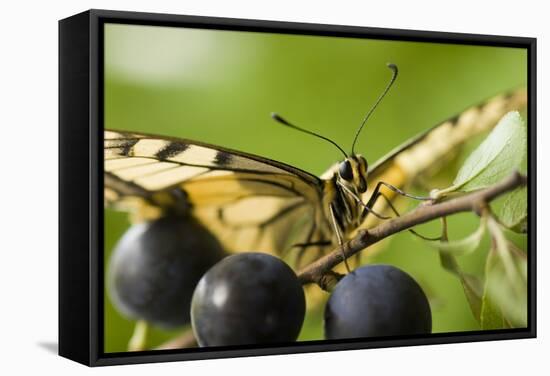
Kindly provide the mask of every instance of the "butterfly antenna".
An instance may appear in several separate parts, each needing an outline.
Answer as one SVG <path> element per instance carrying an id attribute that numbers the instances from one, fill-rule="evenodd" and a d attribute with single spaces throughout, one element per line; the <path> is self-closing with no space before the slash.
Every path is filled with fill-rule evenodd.
<path id="1" fill-rule="evenodd" d="M 348 156 L 344 150 L 337 144 L 332 140 L 319 134 L 313 132 L 299 127 L 289 122 L 276 113 L 271 113 L 271 117 L 276 121 L 281 124 L 291 128 L 302 132 L 319 138 L 324 140 L 330 143 L 340 150 L 340 151 L 344 156 L 344 158 L 347 158 Z"/>
<path id="2" fill-rule="evenodd" d="M 357 141 L 358 137 L 362 130 L 368 119 L 392 86 L 397 77 L 398 73 L 398 69 L 396 65 L 392 63 L 387 63 L 387 67 L 391 69 L 393 73 L 391 78 L 384 91 L 379 97 L 375 103 L 368 112 L 357 130 L 353 141 L 351 150 L 351 154 L 354 155 L 354 148 Z"/>

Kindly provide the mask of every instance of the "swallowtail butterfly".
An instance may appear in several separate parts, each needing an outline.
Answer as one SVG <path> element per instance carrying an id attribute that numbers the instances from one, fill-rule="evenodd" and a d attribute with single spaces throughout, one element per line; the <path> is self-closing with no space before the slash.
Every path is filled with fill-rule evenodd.
<path id="1" fill-rule="evenodd" d="M 402 144 L 374 163 L 368 165 L 366 159 L 354 152 L 344 155 L 343 161 L 332 166 L 319 177 L 295 167 L 263 157 L 204 143 L 199 141 L 123 131 L 104 130 L 104 197 L 106 206 L 131 212 L 135 220 L 149 219 L 168 214 L 192 214 L 213 232 L 229 251 L 260 251 L 279 255 L 293 248 L 303 251 L 295 253 L 311 261 L 354 235 L 359 228 L 372 226 L 388 213 L 391 202 L 401 189 L 405 189 L 425 172 L 444 160 L 447 155 L 473 136 L 489 129 L 507 112 L 524 108 L 527 101 L 526 91 L 521 89 L 489 99 L 433 127 Z M 275 114 L 275 120 L 294 128 L 298 128 Z M 398 70 L 394 65 L 394 74 L 381 99 L 395 78 Z"/>

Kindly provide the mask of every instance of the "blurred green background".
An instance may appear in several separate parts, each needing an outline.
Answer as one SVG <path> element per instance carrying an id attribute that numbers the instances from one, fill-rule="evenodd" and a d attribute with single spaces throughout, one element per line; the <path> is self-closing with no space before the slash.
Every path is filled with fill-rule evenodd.
<path id="1" fill-rule="evenodd" d="M 349 151 L 354 132 L 365 114 L 384 88 L 391 75 L 385 64 L 390 61 L 398 65 L 400 74 L 394 87 L 375 112 L 361 136 L 356 149 L 372 163 L 392 148 L 419 132 L 491 96 L 527 83 L 527 52 L 521 49 L 292 35 L 254 33 L 113 24 L 106 24 L 105 32 L 105 128 L 146 132 L 198 140 L 260 155 L 287 163 L 318 175 L 341 157 L 337 150 L 322 141 L 278 125 L 268 115 L 274 111 L 301 126 L 327 136 Z M 411 274 L 422 286 L 429 297 L 432 308 L 434 332 L 478 330 L 479 326 L 471 314 L 459 281 L 440 267 L 437 253 L 406 232 L 394 236 L 387 249 L 368 261 L 394 264 Z M 105 291 L 105 352 L 125 351 L 135 323 L 119 315 Z M 105 210 L 105 268 L 116 242 L 129 226 L 126 214 Z M 474 215 L 464 214 L 450 218 L 450 239 L 463 237 L 477 228 L 478 220 Z M 307 315 L 299 340 L 322 339 L 322 306 Z M 483 272 L 485 252 L 479 251 L 458 260 L 465 270 L 480 276 Z M 153 329 L 148 344 L 156 346 L 176 333 Z M 439 223 L 423 225 L 420 232 L 430 235 L 438 235 Z"/>

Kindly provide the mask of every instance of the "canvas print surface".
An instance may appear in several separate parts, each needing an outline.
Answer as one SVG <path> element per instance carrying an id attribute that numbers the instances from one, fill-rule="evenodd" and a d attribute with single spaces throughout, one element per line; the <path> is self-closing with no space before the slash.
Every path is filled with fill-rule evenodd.
<path id="1" fill-rule="evenodd" d="M 424 338 L 443 333 L 493 331 L 527 327 L 527 164 L 527 50 L 516 48 L 200 29 L 108 23 L 104 24 L 104 240 L 103 349 L 105 353 L 151 350 L 248 347 L 253 348 L 363 339 Z"/>

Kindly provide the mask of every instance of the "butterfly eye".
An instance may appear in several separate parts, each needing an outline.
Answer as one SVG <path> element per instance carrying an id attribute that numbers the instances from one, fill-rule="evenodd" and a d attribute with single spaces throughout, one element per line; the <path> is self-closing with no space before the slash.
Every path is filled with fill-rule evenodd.
<path id="1" fill-rule="evenodd" d="M 340 177 L 347 181 L 351 181 L 353 179 L 353 175 L 352 168 L 350 163 L 347 159 L 346 161 L 342 162 L 339 167 L 339 173 Z"/>

